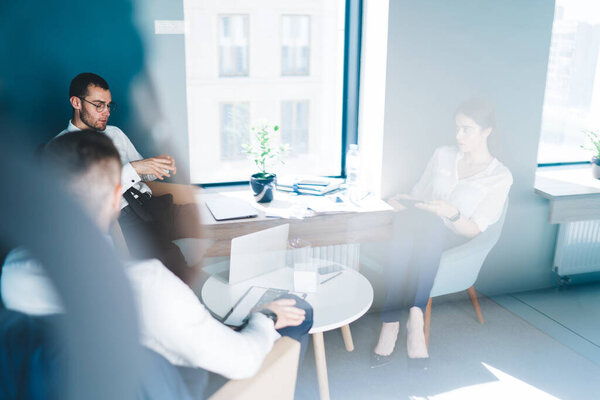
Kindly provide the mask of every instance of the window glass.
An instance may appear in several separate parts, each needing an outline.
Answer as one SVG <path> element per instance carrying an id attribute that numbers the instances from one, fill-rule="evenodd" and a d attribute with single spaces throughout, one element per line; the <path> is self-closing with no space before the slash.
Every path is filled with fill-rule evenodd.
<path id="1" fill-rule="evenodd" d="M 309 75 L 310 38 L 310 16 L 282 16 L 282 54 L 282 75 Z"/>
<path id="2" fill-rule="evenodd" d="M 248 76 L 248 15 L 226 15 L 220 17 L 219 54 L 220 52 L 220 76 Z"/>
<path id="3" fill-rule="evenodd" d="M 221 108 L 221 160 L 238 160 L 246 158 L 241 147 L 243 143 L 247 143 L 249 139 L 248 129 L 249 123 L 249 112 L 248 103 L 222 103 Z"/>
<path id="4" fill-rule="evenodd" d="M 582 149 L 581 145 L 586 143 L 586 137 L 582 130 L 600 130 L 600 66 L 598 54 L 600 49 L 600 2 L 593 0 L 556 0 L 556 4 L 549 58 L 538 160 L 539 164 L 589 161 L 592 155 L 590 151 Z"/>
<path id="5" fill-rule="evenodd" d="M 289 144 L 290 148 L 290 152 L 292 156 L 307 153 L 309 148 L 308 119 L 308 111 L 309 103 L 306 99 L 302 101 L 286 101 L 282 102 L 281 133 L 283 142 Z"/>
<path id="6" fill-rule="evenodd" d="M 323 176 L 339 176 L 342 172 L 342 137 L 345 24 L 346 0 L 329 0 L 305 2 L 279 0 L 270 2 L 184 1 L 186 72 L 186 87 L 191 183 L 220 183 L 246 181 L 256 170 L 256 165 L 243 154 L 241 145 L 249 142 L 250 128 L 265 123 L 281 126 L 274 143 L 288 143 L 291 149 L 283 163 L 272 166 L 270 171 L 279 174 L 303 174 Z"/>

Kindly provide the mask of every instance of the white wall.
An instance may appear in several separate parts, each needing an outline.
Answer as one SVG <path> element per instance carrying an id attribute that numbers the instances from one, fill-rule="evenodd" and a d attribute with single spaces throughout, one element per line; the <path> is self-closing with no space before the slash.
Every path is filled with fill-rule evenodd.
<path id="1" fill-rule="evenodd" d="M 473 96 L 484 96 L 496 106 L 498 130 L 491 142 L 492 151 L 512 172 L 514 179 L 507 218 L 502 237 L 485 264 L 475 287 L 487 294 L 516 291 L 550 286 L 555 282 L 551 269 L 557 228 L 547 222 L 548 203 L 534 194 L 533 188 L 548 56 L 554 9 L 554 0 L 452 0 L 390 0 L 389 16 L 387 76 L 382 183 L 382 195 L 408 191 L 423 170 L 435 147 L 454 142 L 453 110 L 464 100 Z M 363 258 L 370 261 L 383 252 L 385 244 L 363 245 Z"/>

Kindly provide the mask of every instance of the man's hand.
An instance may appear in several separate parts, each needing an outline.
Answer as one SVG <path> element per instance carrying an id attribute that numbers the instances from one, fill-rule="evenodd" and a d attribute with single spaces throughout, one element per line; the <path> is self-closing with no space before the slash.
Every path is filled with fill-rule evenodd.
<path id="1" fill-rule="evenodd" d="M 163 176 L 170 177 L 170 170 L 174 175 L 176 172 L 176 168 L 174 159 L 168 155 L 159 155 L 159 156 L 131 162 L 131 164 L 135 171 L 140 175 L 155 175 L 158 179 L 163 180 Z"/>
<path id="2" fill-rule="evenodd" d="M 457 208 L 442 200 L 434 200 L 429 202 L 417 203 L 414 206 L 426 211 L 431 212 L 441 217 L 446 218 L 450 218 L 457 215 L 458 210 Z"/>
<path id="3" fill-rule="evenodd" d="M 277 322 L 275 325 L 275 329 L 279 329 L 291 326 L 298 326 L 305 320 L 305 310 L 295 307 L 296 300 L 287 298 L 284 299 L 280 299 L 263 305 L 262 309 L 268 309 L 274 312 L 277 316 Z"/>

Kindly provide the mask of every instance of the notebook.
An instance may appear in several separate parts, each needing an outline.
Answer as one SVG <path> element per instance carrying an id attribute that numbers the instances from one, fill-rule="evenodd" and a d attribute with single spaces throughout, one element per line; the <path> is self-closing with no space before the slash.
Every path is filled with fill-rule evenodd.
<path id="1" fill-rule="evenodd" d="M 258 214 L 256 209 L 247 202 L 243 200 L 235 198 L 223 196 L 219 196 L 219 197 L 206 200 L 205 204 L 215 219 L 215 220 L 219 221 L 248 218 L 256 217 Z"/>

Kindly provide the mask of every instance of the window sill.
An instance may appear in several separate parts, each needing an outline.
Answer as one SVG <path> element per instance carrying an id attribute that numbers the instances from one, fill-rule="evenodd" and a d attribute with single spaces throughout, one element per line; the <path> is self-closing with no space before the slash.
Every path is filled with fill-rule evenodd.
<path id="1" fill-rule="evenodd" d="M 536 192 L 546 198 L 551 199 L 568 196 L 600 195 L 600 180 L 592 178 L 591 167 L 588 162 L 587 164 L 567 165 L 540 167 L 537 168 L 534 188 Z"/>
<path id="2" fill-rule="evenodd" d="M 600 180 L 593 178 L 590 165 L 575 165 L 538 168 L 534 185 L 535 193 L 550 201 L 549 222 L 553 224 L 560 223 L 594 219 L 600 219 Z"/>

